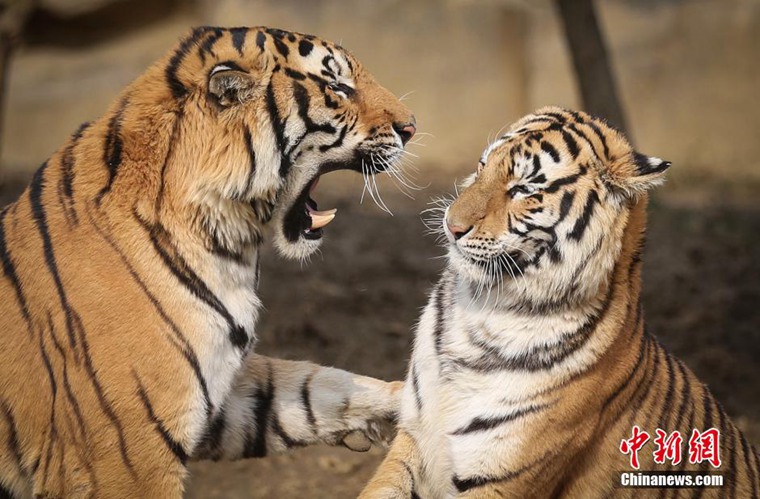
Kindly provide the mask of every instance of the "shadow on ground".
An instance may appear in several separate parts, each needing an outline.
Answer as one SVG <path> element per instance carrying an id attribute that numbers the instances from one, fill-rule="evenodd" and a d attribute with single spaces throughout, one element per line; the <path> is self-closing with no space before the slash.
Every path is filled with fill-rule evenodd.
<path id="1" fill-rule="evenodd" d="M 268 248 L 262 271 L 262 295 L 266 308 L 258 332 L 258 352 L 291 359 L 305 359 L 387 379 L 402 379 L 409 354 L 411 328 L 444 261 L 433 258 L 443 253 L 430 237 L 424 237 L 419 215 L 430 192 L 419 195 L 421 201 L 413 202 L 384 187 L 395 216 L 389 216 L 370 203 L 356 203 L 359 179 L 335 174 L 323 180 L 318 195 L 321 208 L 337 207 L 340 213 L 328 229 L 322 253 L 308 265 L 282 261 Z M 651 204 L 649 237 L 645 254 L 644 301 L 649 330 L 686 363 L 706 382 L 752 441 L 760 444 L 760 221 L 760 205 L 733 206 L 691 199 L 688 203 L 679 202 L 667 192 Z M 193 463 L 187 498 L 286 498 L 290 497 L 353 498 L 381 459 L 380 451 L 359 454 L 340 448 L 320 447 L 300 450 L 292 455 L 233 463 Z M 2 205 L 21 188 L 17 181 L 0 190 Z"/>

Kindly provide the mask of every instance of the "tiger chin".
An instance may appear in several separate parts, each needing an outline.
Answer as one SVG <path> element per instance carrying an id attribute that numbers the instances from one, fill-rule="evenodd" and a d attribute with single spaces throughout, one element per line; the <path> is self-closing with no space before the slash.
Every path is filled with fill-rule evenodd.
<path id="1" fill-rule="evenodd" d="M 368 170 L 364 163 L 392 166 L 415 131 L 415 117 L 345 49 L 317 37 L 268 28 L 194 28 L 177 46 L 123 91 L 103 117 L 82 127 L 37 172 L 24 194 L 0 213 L 0 475 L 0 497 L 181 497 L 188 460 L 260 457 L 315 443 L 342 444 L 362 451 L 393 436 L 401 385 L 307 363 L 266 358 L 252 353 L 258 309 L 259 249 L 266 231 L 274 232 L 274 243 L 283 256 L 304 259 L 315 251 L 336 210 L 320 210 L 314 198 L 319 177 L 336 169 Z"/>
<path id="2" fill-rule="evenodd" d="M 483 153 L 476 171 L 444 214 L 440 229 L 448 241 L 449 265 L 432 293 L 418 325 L 403 397 L 398 437 L 360 498 L 535 497 L 712 497 L 759 497 L 760 463 L 757 452 L 702 383 L 682 362 L 674 358 L 646 331 L 641 301 L 641 262 L 646 224 L 647 190 L 661 183 L 671 163 L 636 152 L 620 132 L 586 113 L 548 107 L 520 119 Z M 681 471 L 723 475 L 722 488 L 622 488 L 622 472 Z M 711 448 L 701 432 L 712 434 L 712 460 L 692 459 L 690 444 Z M 672 439 L 669 453 L 654 459 L 658 429 Z M 649 437 L 634 459 L 630 448 L 635 426 Z"/>

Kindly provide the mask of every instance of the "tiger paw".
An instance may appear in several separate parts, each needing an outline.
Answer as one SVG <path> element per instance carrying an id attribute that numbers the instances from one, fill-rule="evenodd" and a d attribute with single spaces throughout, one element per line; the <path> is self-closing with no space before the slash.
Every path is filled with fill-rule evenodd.
<path id="1" fill-rule="evenodd" d="M 337 443 L 355 451 L 362 452 L 369 450 L 372 445 L 377 445 L 387 448 L 396 434 L 396 427 L 400 403 L 400 397 L 404 382 L 384 382 L 365 378 L 362 383 L 369 381 L 367 388 L 356 393 L 345 403 L 344 414 L 346 426 L 337 436 Z"/>

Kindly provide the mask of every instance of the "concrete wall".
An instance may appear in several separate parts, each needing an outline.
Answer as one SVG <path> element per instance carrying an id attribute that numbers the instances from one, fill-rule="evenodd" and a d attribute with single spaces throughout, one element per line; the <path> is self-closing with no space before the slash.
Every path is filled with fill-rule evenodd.
<path id="1" fill-rule="evenodd" d="M 193 9 L 182 9 L 158 23 L 125 33 L 95 46 L 74 49 L 30 47 L 20 51 L 12 66 L 3 132 L 2 167 L 5 171 L 23 171 L 36 166 L 52 152 L 81 121 L 98 117 L 121 88 L 164 52 L 187 27 L 196 24 L 245 25 L 270 25 L 312 33 L 340 42 L 358 56 L 380 81 L 399 95 L 411 92 L 406 101 L 417 114 L 420 130 L 433 134 L 424 140 L 426 147 L 412 147 L 430 176 L 439 169 L 456 170 L 472 167 L 488 138 L 509 122 L 538 106 L 551 103 L 580 107 L 560 24 L 549 1 L 427 0 L 206 0 Z M 760 2 L 752 0 L 633 1 L 613 0 L 597 2 L 623 99 L 636 142 L 642 150 L 676 162 L 675 175 L 684 178 L 712 176 L 760 180 L 760 141 L 754 139 L 760 129 L 760 64 Z"/>

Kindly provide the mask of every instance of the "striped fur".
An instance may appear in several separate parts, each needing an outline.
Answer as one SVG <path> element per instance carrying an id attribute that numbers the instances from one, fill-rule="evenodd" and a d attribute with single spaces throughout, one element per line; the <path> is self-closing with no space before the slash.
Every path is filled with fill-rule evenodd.
<path id="1" fill-rule="evenodd" d="M 363 492 L 361 498 L 528 497 L 758 497 L 760 470 L 759 456 L 703 384 L 646 331 L 641 301 L 641 259 L 646 223 L 646 189 L 661 182 L 669 163 L 635 153 L 623 136 L 602 121 L 582 113 L 546 107 L 518 121 L 488 149 L 466 187 L 444 213 L 443 228 L 449 243 L 449 266 L 432 293 L 418 327 L 402 405 L 399 434 L 381 467 Z M 633 471 L 619 447 L 621 440 L 629 438 L 634 424 L 655 436 L 655 428 L 684 435 L 684 461 L 675 469 L 707 471 L 724 474 L 724 488 L 658 489 L 619 488 L 621 471 Z M 712 427 L 720 429 L 722 466 L 714 471 L 709 464 L 689 465 L 686 443 L 693 428 L 703 431 Z M 654 464 L 652 441 L 639 455 L 642 470 L 673 470 L 672 464 Z"/>
<path id="2" fill-rule="evenodd" d="M 377 83 L 352 56 L 338 46 L 315 37 L 265 28 L 197 28 L 128 88 L 102 118 L 84 126 L 36 172 L 29 188 L 0 214 L 0 450 L 0 495 L 20 497 L 180 497 L 189 458 L 233 459 L 260 456 L 318 442 L 337 444 L 358 434 L 376 443 L 392 435 L 401 386 L 307 363 L 270 359 L 253 354 L 254 328 L 260 305 L 257 290 L 260 246 L 265 229 L 271 226 L 276 246 L 284 256 L 305 258 L 318 248 L 322 231 L 311 231 L 305 199 L 320 173 L 339 168 L 360 169 L 365 158 L 389 166 L 400 156 L 404 141 L 399 126 L 413 127 L 413 116 L 395 97 Z"/>

